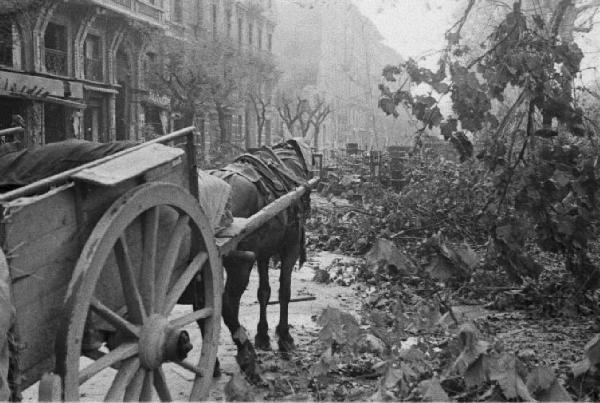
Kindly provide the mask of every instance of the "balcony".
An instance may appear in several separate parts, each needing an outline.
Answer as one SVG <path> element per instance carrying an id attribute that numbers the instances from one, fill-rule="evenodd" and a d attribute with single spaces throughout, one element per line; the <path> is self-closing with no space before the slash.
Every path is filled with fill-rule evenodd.
<path id="1" fill-rule="evenodd" d="M 149 24 L 162 27 L 165 22 L 165 12 L 163 5 L 164 0 L 88 0 L 92 3 L 112 11 Z"/>
<path id="2" fill-rule="evenodd" d="M 49 48 L 45 48 L 45 66 L 48 73 L 64 76 L 68 76 L 68 56 L 66 51 L 58 50 Z"/>
<path id="3" fill-rule="evenodd" d="M 101 82 L 103 81 L 103 76 L 102 61 L 98 59 L 94 59 L 86 58 L 84 67 L 85 79 L 87 80 Z"/>

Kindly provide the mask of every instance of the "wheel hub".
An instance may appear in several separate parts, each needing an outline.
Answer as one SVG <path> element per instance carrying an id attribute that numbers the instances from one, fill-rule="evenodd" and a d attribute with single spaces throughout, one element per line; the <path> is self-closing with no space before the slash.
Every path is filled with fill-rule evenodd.
<path id="1" fill-rule="evenodd" d="M 139 342 L 139 355 L 141 363 L 144 367 L 150 370 L 159 368 L 162 363 L 169 361 L 180 361 L 186 358 L 188 353 L 193 347 L 188 332 L 172 328 L 167 318 L 160 315 L 154 314 L 147 319 L 146 324 L 142 327 Z"/>

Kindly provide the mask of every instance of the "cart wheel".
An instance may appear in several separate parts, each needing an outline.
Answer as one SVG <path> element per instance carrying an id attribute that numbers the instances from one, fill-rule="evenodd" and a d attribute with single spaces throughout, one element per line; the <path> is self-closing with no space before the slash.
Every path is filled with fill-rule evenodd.
<path id="1" fill-rule="evenodd" d="M 12 356 L 11 346 L 9 340 L 14 323 L 15 309 L 12 303 L 11 290 L 11 281 L 9 268 L 6 257 L 0 248 L 0 401 L 6 401 L 14 396 L 18 396 L 20 392 L 17 385 L 13 382 L 17 368 L 13 365 L 15 361 L 16 357 Z M 11 387 L 16 390 L 11 391 Z"/>
<path id="2" fill-rule="evenodd" d="M 162 401 L 181 400 L 181 395 L 172 395 L 168 385 L 168 379 L 173 367 L 183 367 L 193 381 L 189 400 L 202 400 L 207 398 L 212 379 L 212 374 L 217 352 L 221 314 L 222 276 L 220 260 L 209 222 L 197 201 L 179 186 L 162 183 L 148 183 L 140 186 L 123 195 L 107 210 L 94 229 L 82 250 L 67 292 L 62 330 L 57 339 L 57 372 L 62 375 L 65 401 L 79 400 L 79 386 L 102 371 L 112 377 L 104 398 L 109 401 L 148 401 L 157 397 Z M 111 345 L 111 350 L 88 365 L 80 364 L 82 341 L 86 321 L 90 312 L 116 329 L 118 343 Z M 204 306 L 188 314 L 173 312 L 176 304 L 188 286 L 199 278 L 200 273 L 202 281 Z M 199 360 L 197 365 L 184 359 L 192 347 L 188 333 L 183 329 L 201 319 L 205 319 Z M 100 298 L 108 287 L 113 291 L 121 287 L 120 295 L 126 308 L 125 314 L 115 306 L 115 301 Z M 137 230 L 139 255 L 135 253 L 136 247 L 131 240 Z M 110 272 L 114 272 L 113 281 L 107 285 L 103 279 L 110 278 Z M 164 218 L 165 210 L 173 218 L 166 224 Z M 160 237 L 169 234 L 162 248 Z M 185 261 L 177 267 L 183 253 Z M 195 234 L 189 246 L 190 233 Z"/>

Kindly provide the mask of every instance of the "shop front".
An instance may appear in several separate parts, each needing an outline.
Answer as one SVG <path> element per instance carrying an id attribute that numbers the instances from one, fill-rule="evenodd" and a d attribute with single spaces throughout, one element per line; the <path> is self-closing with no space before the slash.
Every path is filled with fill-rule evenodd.
<path id="1" fill-rule="evenodd" d="M 31 147 L 78 137 L 79 118 L 86 106 L 83 102 L 83 87 L 81 83 L 10 71 L 0 71 L 0 129 L 11 127 L 18 125 L 25 127 L 25 134 L 21 140 L 26 146 Z"/>
<path id="2" fill-rule="evenodd" d="M 170 109 L 171 99 L 167 96 L 158 94 L 152 91 L 148 91 L 142 98 L 142 105 L 144 113 L 144 123 L 142 129 L 143 140 L 147 141 L 169 133 L 171 128 L 171 116 Z"/>

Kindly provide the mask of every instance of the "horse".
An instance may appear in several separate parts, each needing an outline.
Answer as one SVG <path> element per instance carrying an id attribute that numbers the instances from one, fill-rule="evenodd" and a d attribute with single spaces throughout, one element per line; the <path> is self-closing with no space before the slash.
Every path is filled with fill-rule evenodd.
<path id="1" fill-rule="evenodd" d="M 223 263 L 227 276 L 223 298 L 222 317 L 231 334 L 238 351 L 236 359 L 241 369 L 251 381 L 260 382 L 256 360 L 256 353 L 246 331 L 239 322 L 239 311 L 241 298 L 248 285 L 250 274 L 255 262 L 258 268 L 259 284 L 257 295 L 260 306 L 260 317 L 254 342 L 255 347 L 262 350 L 271 350 L 270 338 L 268 334 L 267 307 L 271 294 L 268 271 L 270 259 L 278 257 L 280 262 L 279 292 L 280 314 L 279 323 L 276 328 L 279 350 L 287 354 L 295 349 L 294 340 L 289 331 L 288 312 L 291 290 L 291 277 L 293 268 L 298 260 L 300 266 L 306 261 L 304 223 L 310 204 L 310 197 L 307 193 L 302 199 L 268 222 L 258 230 L 241 241 L 237 248 L 238 252 L 224 258 Z M 271 201 L 259 189 L 255 183 L 230 165 L 224 168 L 210 173 L 228 182 L 231 187 L 231 212 L 234 217 L 248 217 L 257 212 Z M 265 148 L 257 152 L 261 157 L 277 164 L 292 184 L 306 183 L 309 177 L 308 158 L 310 158 L 310 148 L 299 139 L 294 139 L 275 146 L 271 149 Z M 218 360 L 215 366 L 215 376 L 219 376 L 219 365 Z"/>
<path id="2" fill-rule="evenodd" d="M 260 318 L 254 343 L 257 348 L 264 350 L 270 349 L 266 308 L 271 294 L 268 276 L 269 261 L 273 257 L 278 257 L 281 265 L 279 297 L 281 309 L 280 320 L 276 330 L 280 350 L 287 353 L 295 348 L 294 341 L 289 331 L 288 318 L 288 307 L 291 289 L 291 272 L 297 260 L 304 264 L 306 257 L 304 242 L 304 220 L 309 208 L 309 197 L 308 192 L 301 201 L 297 202 L 240 242 L 237 252 L 224 257 L 223 262 L 227 275 L 223 298 L 222 316 L 238 349 L 237 362 L 251 380 L 260 382 L 256 360 L 256 353 L 245 330 L 239 323 L 239 313 L 240 299 L 248 284 L 251 271 L 256 261 L 259 277 L 258 299 L 260 304 Z M 121 142 L 100 144 L 83 141 L 69 141 L 49 145 L 39 150 L 10 150 L 0 162 L 0 172 L 7 173 L 0 176 L 0 191 L 7 191 L 134 146 L 134 142 Z M 278 167 L 281 182 L 287 182 L 288 187 L 306 183 L 309 175 L 308 163 L 311 149 L 300 140 L 289 140 L 270 149 L 265 148 L 257 152 Z M 231 188 L 231 212 L 234 217 L 248 217 L 257 212 L 272 200 L 259 191 L 255 183 L 242 175 L 236 173 L 229 175 L 226 170 L 213 172 L 216 177 L 224 178 Z M 114 330 L 95 326 L 91 323 L 86 330 L 82 344 L 82 354 L 97 360 L 103 354 L 99 349 L 104 342 L 109 349 L 116 347 L 120 340 Z M 196 309 L 204 306 L 201 293 L 191 290 L 179 303 L 196 305 Z M 176 217 L 171 209 L 161 209 L 161 221 L 166 225 L 174 224 Z M 185 259 L 189 246 L 181 246 L 181 259 Z M 217 362 L 214 375 L 218 375 L 219 370 Z M 191 233 L 183 237 L 189 242 Z"/>

